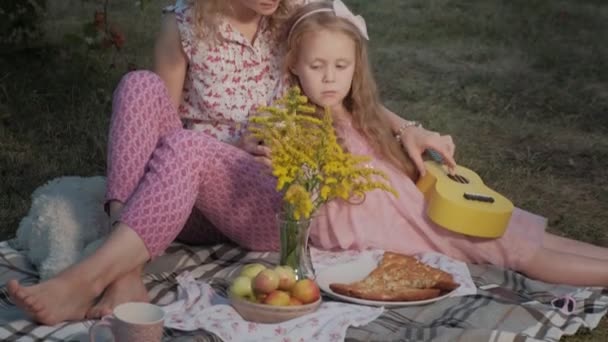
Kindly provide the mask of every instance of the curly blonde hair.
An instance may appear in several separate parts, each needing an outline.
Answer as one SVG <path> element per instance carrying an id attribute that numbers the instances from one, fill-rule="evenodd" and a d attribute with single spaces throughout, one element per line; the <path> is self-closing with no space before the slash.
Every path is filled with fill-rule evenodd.
<path id="1" fill-rule="evenodd" d="M 195 22 L 195 32 L 199 37 L 208 41 L 217 42 L 222 40 L 218 32 L 220 22 L 222 17 L 230 14 L 231 8 L 229 0 L 188 0 L 193 5 Z M 273 33 L 278 33 L 282 25 L 289 17 L 298 6 L 298 0 L 281 0 L 277 9 L 274 14 L 270 16 L 269 28 Z"/>
<path id="2" fill-rule="evenodd" d="M 322 12 L 309 15 L 298 22 L 296 27 L 292 27 L 299 19 L 311 11 L 323 8 L 332 8 L 331 2 L 325 1 L 311 3 L 298 10 L 285 26 L 283 41 L 287 41 L 287 50 L 285 60 L 285 72 L 289 73 L 291 84 L 298 84 L 298 79 L 290 70 L 296 63 L 302 40 L 305 34 L 322 30 L 341 32 L 352 38 L 356 45 L 356 53 L 355 69 L 350 92 L 344 100 L 345 108 L 352 113 L 353 125 L 368 141 L 374 149 L 389 161 L 408 175 L 411 179 L 416 180 L 418 176 L 417 169 L 398 141 L 394 137 L 391 124 L 381 105 L 376 85 L 369 62 L 366 42 L 357 28 L 347 20 L 336 16 L 330 12 Z"/>

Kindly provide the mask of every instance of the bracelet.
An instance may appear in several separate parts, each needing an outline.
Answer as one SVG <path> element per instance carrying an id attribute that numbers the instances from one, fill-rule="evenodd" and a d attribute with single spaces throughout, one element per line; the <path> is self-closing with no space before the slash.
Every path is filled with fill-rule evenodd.
<path id="1" fill-rule="evenodd" d="M 397 141 L 401 141 L 401 137 L 406 129 L 410 127 L 415 127 L 422 128 L 422 124 L 420 122 L 416 121 L 407 121 L 401 125 L 398 130 L 396 134 L 395 133 L 395 138 Z"/>

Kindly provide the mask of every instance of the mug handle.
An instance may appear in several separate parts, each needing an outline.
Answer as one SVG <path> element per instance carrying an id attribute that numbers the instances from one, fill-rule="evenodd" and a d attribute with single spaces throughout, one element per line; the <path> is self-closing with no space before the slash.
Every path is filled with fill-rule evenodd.
<path id="1" fill-rule="evenodd" d="M 89 329 L 89 341 L 91 342 L 95 342 L 95 334 L 96 330 L 103 328 L 105 328 L 109 329 L 112 334 L 113 338 L 114 336 L 111 330 L 112 324 L 111 320 L 112 316 L 113 315 L 108 315 L 106 316 L 105 316 L 100 320 L 94 323 Z"/>

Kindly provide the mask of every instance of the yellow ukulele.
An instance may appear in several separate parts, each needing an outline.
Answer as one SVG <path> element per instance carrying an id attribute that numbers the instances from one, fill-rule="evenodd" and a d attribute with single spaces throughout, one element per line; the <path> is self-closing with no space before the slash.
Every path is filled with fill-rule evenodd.
<path id="1" fill-rule="evenodd" d="M 461 166 L 457 166 L 454 175 L 448 174 L 447 167 L 435 161 L 425 161 L 426 174 L 418 180 L 417 186 L 424 195 L 428 203 L 427 214 L 430 219 L 440 226 L 452 231 L 471 236 L 491 238 L 501 237 L 507 226 L 514 208 L 513 203 L 497 192 L 487 187 L 483 182 L 480 176 L 473 171 Z M 435 153 L 430 153 L 437 160 Z"/>

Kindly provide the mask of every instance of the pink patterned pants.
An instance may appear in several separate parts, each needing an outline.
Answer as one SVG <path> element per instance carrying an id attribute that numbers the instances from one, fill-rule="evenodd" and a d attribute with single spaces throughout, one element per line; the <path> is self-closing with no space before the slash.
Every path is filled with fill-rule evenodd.
<path id="1" fill-rule="evenodd" d="M 161 254 L 178 235 L 180 240 L 193 244 L 218 242 L 226 238 L 246 248 L 254 250 L 277 250 L 279 243 L 278 230 L 275 220 L 275 214 L 280 206 L 280 196 L 275 190 L 276 183 L 248 153 L 203 133 L 183 129 L 177 112 L 171 102 L 163 81 L 154 72 L 138 71 L 127 74 L 121 81 L 114 94 L 113 109 L 108 148 L 108 186 L 106 199 L 119 201 L 125 204 L 120 220 L 135 231 L 142 239 L 152 257 Z"/>

